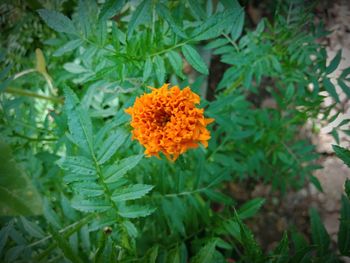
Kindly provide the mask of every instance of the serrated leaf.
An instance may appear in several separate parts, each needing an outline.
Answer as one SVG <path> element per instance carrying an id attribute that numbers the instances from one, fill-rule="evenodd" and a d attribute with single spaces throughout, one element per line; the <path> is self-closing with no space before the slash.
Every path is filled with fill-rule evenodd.
<path id="1" fill-rule="evenodd" d="M 58 32 L 66 33 L 71 34 L 77 34 L 76 29 L 73 23 L 69 18 L 58 12 L 52 10 L 40 9 L 36 12 L 38 12 L 40 16 L 45 22 L 49 27 Z"/>
<path id="2" fill-rule="evenodd" d="M 255 215 L 261 207 L 264 204 L 265 200 L 264 198 L 256 198 L 247 202 L 243 205 L 240 208 L 237 212 L 241 220 L 243 220 L 247 218 L 249 218 Z"/>
<path id="3" fill-rule="evenodd" d="M 145 62 L 144 66 L 143 75 L 143 82 L 145 82 L 150 76 L 152 72 L 152 62 L 150 57 L 148 57 Z"/>
<path id="4" fill-rule="evenodd" d="M 42 201 L 40 196 L 35 187 L 32 185 L 31 181 L 20 167 L 13 156 L 11 148 L 6 144 L 0 140 L 0 212 L 0 216 L 37 215 L 42 214 Z"/>
<path id="5" fill-rule="evenodd" d="M 213 49 L 218 48 L 225 45 L 229 43 L 229 42 L 230 41 L 225 38 L 218 38 L 208 43 L 205 47 L 207 49 Z"/>
<path id="6" fill-rule="evenodd" d="M 315 208 L 311 208 L 309 214 L 310 214 L 311 228 L 312 238 L 313 242 L 317 247 L 317 251 L 319 255 L 325 255 L 328 251 L 330 243 L 330 238 L 324 226 L 318 213 Z"/>
<path id="7" fill-rule="evenodd" d="M 233 41 L 235 41 L 241 36 L 243 29 L 245 18 L 245 14 L 243 9 L 240 9 L 239 13 L 234 21 L 233 26 L 231 32 L 231 37 Z"/>
<path id="8" fill-rule="evenodd" d="M 148 0 L 144 0 L 146 1 L 141 1 L 141 2 L 133 13 L 129 22 L 128 27 L 128 35 L 127 33 L 128 38 L 128 40 L 131 36 L 136 27 L 141 24 L 149 17 L 152 1 Z"/>
<path id="9" fill-rule="evenodd" d="M 335 88 L 333 84 L 330 80 L 329 78 L 324 78 L 323 80 L 323 84 L 326 90 L 329 94 L 330 96 L 334 98 L 336 102 L 340 103 L 340 100 Z"/>
<path id="10" fill-rule="evenodd" d="M 338 248 L 342 255 L 346 256 L 350 256 L 350 203 L 348 198 L 344 195 L 342 195 L 341 203 L 340 220 L 340 224 L 338 234 Z"/>
<path id="11" fill-rule="evenodd" d="M 2 255 L 4 247 L 5 247 L 8 240 L 9 234 L 13 227 L 13 221 L 10 221 L 7 225 L 1 228 L 0 233 L 0 255 Z"/>
<path id="12" fill-rule="evenodd" d="M 91 120 L 88 113 L 79 106 L 73 106 L 73 101 L 76 101 L 76 96 L 71 94 L 75 94 L 69 88 L 65 88 L 64 91 L 66 98 L 67 102 L 65 102 L 66 113 L 68 118 L 68 125 L 71 137 L 74 141 L 75 144 L 83 149 L 87 152 L 91 154 L 93 149 L 92 144 L 93 146 L 92 125 Z"/>
<path id="13" fill-rule="evenodd" d="M 123 222 L 123 225 L 126 229 L 129 235 L 130 236 L 134 238 L 136 238 L 138 235 L 138 231 L 134 224 L 131 221 L 127 220 Z"/>
<path id="14" fill-rule="evenodd" d="M 93 161 L 85 157 L 81 156 L 77 156 L 71 157 L 73 156 L 68 156 L 60 159 L 57 163 L 61 168 L 67 171 L 69 171 L 75 174 L 86 175 L 92 175 L 96 174 L 96 170 L 94 166 L 93 165 Z"/>
<path id="15" fill-rule="evenodd" d="M 181 56 L 176 52 L 174 51 L 170 51 L 167 53 L 167 57 L 170 63 L 170 64 L 174 70 L 176 74 L 177 75 L 182 78 L 186 78 L 185 77 L 182 71 L 183 69 L 183 65 Z"/>
<path id="16" fill-rule="evenodd" d="M 189 6 L 189 8 L 194 17 L 198 20 L 204 19 L 206 18 L 206 14 L 204 10 L 203 10 L 201 6 L 198 2 L 199 1 L 193 0 L 187 0 L 187 2 Z"/>
<path id="17" fill-rule="evenodd" d="M 337 156 L 349 167 L 350 167 L 350 150 L 348 150 L 342 147 L 336 145 L 332 145 L 332 147 Z"/>
<path id="18" fill-rule="evenodd" d="M 329 65 L 326 69 L 326 74 L 329 74 L 335 71 L 337 67 L 338 67 L 341 60 L 342 52 L 342 50 L 340 49 L 332 60 Z"/>
<path id="19" fill-rule="evenodd" d="M 238 214 L 235 211 L 235 221 L 238 223 L 240 231 L 241 240 L 240 240 L 244 250 L 245 257 L 247 260 L 247 262 L 264 262 L 263 256 L 261 248 L 255 239 L 252 233 L 249 229 L 241 220 Z"/>
<path id="20" fill-rule="evenodd" d="M 99 164 L 102 164 L 109 160 L 116 152 L 125 141 L 128 136 L 128 134 L 121 130 L 119 130 L 113 134 L 106 140 L 104 142 L 101 147 L 98 151 L 97 153 L 97 157 Z"/>
<path id="21" fill-rule="evenodd" d="M 214 239 L 210 241 L 204 246 L 203 246 L 195 256 L 191 262 L 196 263 L 214 263 L 213 260 L 214 252 L 216 251 L 215 247 L 216 248 L 217 241 L 218 240 Z"/>
<path id="22" fill-rule="evenodd" d="M 232 198 L 220 192 L 215 191 L 211 189 L 207 189 L 203 191 L 204 193 L 205 194 L 213 201 L 228 205 L 232 204 Z"/>
<path id="23" fill-rule="evenodd" d="M 57 214 L 53 209 L 51 206 L 52 205 L 45 197 L 43 204 L 44 204 L 43 208 L 44 216 L 46 220 L 49 224 L 57 229 L 63 228 L 62 227 L 62 223 L 59 216 Z"/>
<path id="24" fill-rule="evenodd" d="M 77 194 L 83 197 L 87 197 L 89 198 L 101 196 L 104 194 L 104 190 L 101 185 L 98 184 L 94 182 L 88 181 L 80 181 L 82 182 L 77 182 L 72 184 L 72 187 Z"/>
<path id="25" fill-rule="evenodd" d="M 346 84 L 342 79 L 338 79 L 338 84 L 343 91 L 346 95 L 349 99 L 350 97 L 350 87 L 346 85 Z"/>
<path id="26" fill-rule="evenodd" d="M 208 75 L 209 73 L 206 63 L 203 60 L 197 51 L 192 47 L 188 45 L 184 45 L 183 47 L 182 45 L 182 51 L 187 61 L 192 65 L 194 69 L 203 74 Z"/>
<path id="27" fill-rule="evenodd" d="M 106 211 L 113 208 L 111 206 L 106 200 L 100 199 L 82 199 L 81 197 L 77 196 L 76 196 L 71 200 L 72 207 L 80 211 L 85 212 L 95 212 L 93 211 L 100 212 Z"/>
<path id="28" fill-rule="evenodd" d="M 163 58 L 160 56 L 156 56 L 154 62 L 155 60 L 155 70 L 157 79 L 160 85 L 162 85 L 164 83 L 165 75 L 165 67 Z"/>
<path id="29" fill-rule="evenodd" d="M 53 55 L 54 56 L 58 57 L 63 55 L 64 54 L 69 52 L 72 51 L 77 48 L 83 44 L 83 41 L 80 39 L 76 39 L 68 42 L 54 52 Z"/>
<path id="30" fill-rule="evenodd" d="M 24 228 L 29 235 L 33 237 L 39 238 L 43 238 L 45 235 L 44 231 L 36 224 L 26 219 L 25 217 L 21 216 L 20 218 Z"/>
<path id="31" fill-rule="evenodd" d="M 121 189 L 117 189 L 117 190 L 113 192 L 112 197 L 111 197 L 113 201 L 117 202 L 117 203 L 122 201 L 133 200 L 138 199 L 142 197 L 152 190 L 154 186 L 142 184 L 134 184 L 136 185 L 131 185 L 125 188 Z"/>
<path id="32" fill-rule="evenodd" d="M 117 181 L 130 170 L 134 168 L 141 160 L 143 158 L 143 154 L 138 154 L 140 155 L 136 155 L 125 158 L 120 161 L 116 167 L 118 167 L 115 172 L 106 178 L 106 183 L 112 183 Z"/>
<path id="33" fill-rule="evenodd" d="M 321 192 L 323 192 L 323 189 L 321 184 L 317 177 L 316 177 L 312 175 L 311 174 L 310 179 L 311 183 Z"/>
<path id="34" fill-rule="evenodd" d="M 289 244 L 287 232 L 284 232 L 282 239 L 277 246 L 273 251 L 272 255 L 274 259 L 273 263 L 281 263 L 288 262 L 289 258 Z"/>
<path id="35" fill-rule="evenodd" d="M 87 69 L 80 65 L 75 63 L 65 63 L 63 66 L 64 69 L 69 72 L 74 74 L 78 74 L 83 73 L 88 71 Z"/>
<path id="36" fill-rule="evenodd" d="M 124 0 L 109 0 L 105 2 L 100 12 L 99 16 L 99 20 L 106 20 L 116 15 L 116 13 L 120 11 L 124 5 Z"/>
<path id="37" fill-rule="evenodd" d="M 194 31 L 192 35 L 194 36 L 194 40 L 201 41 L 199 40 L 204 40 L 217 37 L 218 36 L 222 34 L 227 28 L 232 26 L 232 22 L 235 18 L 235 12 L 230 11 L 226 11 L 224 12 L 218 13 L 210 17 L 204 21 L 202 25 L 201 25 L 196 29 Z"/>
<path id="38" fill-rule="evenodd" d="M 118 213 L 123 217 L 128 218 L 132 218 L 145 217 L 151 214 L 155 211 L 155 208 L 152 208 L 148 206 L 130 205 L 129 206 L 119 209 Z"/>
<path id="39" fill-rule="evenodd" d="M 169 10 L 164 4 L 160 3 L 158 3 L 156 7 L 157 13 L 168 23 L 170 27 L 176 35 L 183 38 L 187 38 L 186 34 L 182 31 L 181 26 L 178 26 L 172 16 Z"/>

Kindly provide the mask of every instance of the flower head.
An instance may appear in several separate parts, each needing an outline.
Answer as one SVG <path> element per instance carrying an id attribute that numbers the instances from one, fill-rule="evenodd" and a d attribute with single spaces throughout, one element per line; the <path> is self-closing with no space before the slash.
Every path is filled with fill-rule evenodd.
<path id="1" fill-rule="evenodd" d="M 133 128 L 133 139 L 136 139 L 146 148 L 145 153 L 147 157 L 155 156 L 159 157 L 160 151 L 169 159 L 175 161 L 179 155 L 191 148 L 197 148 L 200 142 L 205 147 L 207 147 L 210 134 L 206 127 L 209 123 L 213 122 L 213 119 L 205 118 L 203 114 L 204 110 L 195 107 L 200 101 L 200 97 L 194 93 L 187 87 L 182 90 L 177 86 L 168 88 L 169 84 L 164 84 L 160 89 L 153 88 L 151 93 L 142 95 L 141 97 L 137 98 L 133 106 L 125 110 L 132 118 L 131 125 Z"/>

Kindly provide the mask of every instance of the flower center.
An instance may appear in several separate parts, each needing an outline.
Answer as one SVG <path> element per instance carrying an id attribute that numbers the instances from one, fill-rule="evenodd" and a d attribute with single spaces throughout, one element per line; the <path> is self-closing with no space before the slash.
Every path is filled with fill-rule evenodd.
<path id="1" fill-rule="evenodd" d="M 158 126 L 164 127 L 170 120 L 171 115 L 170 115 L 164 111 L 160 111 L 156 113 L 156 122 Z"/>

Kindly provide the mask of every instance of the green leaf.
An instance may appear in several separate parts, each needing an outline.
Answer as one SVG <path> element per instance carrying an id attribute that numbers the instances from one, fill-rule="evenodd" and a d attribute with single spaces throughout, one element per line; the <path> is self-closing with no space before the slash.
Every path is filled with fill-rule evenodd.
<path id="1" fill-rule="evenodd" d="M 118 213 L 123 217 L 128 218 L 132 218 L 145 217 L 151 214 L 155 211 L 155 208 L 152 208 L 148 206 L 130 205 L 129 206 L 121 208 L 120 208 Z"/>
<path id="2" fill-rule="evenodd" d="M 128 39 L 130 38 L 133 32 L 137 26 L 144 23 L 149 16 L 151 10 L 151 6 L 152 2 L 151 0 L 143 0 L 145 1 L 141 1 L 141 2 L 133 13 L 130 20 L 128 24 L 128 33 L 127 35 Z"/>
<path id="3" fill-rule="evenodd" d="M 13 225 L 13 221 L 10 221 L 7 225 L 1 228 L 0 233 L 0 255 L 3 255 L 3 250 L 6 245 L 11 229 L 12 231 Z"/>
<path id="4" fill-rule="evenodd" d="M 247 226 L 243 224 L 243 223 L 239 217 L 239 216 L 235 211 L 235 219 L 238 224 L 239 224 L 241 237 L 241 243 L 243 247 L 244 251 L 244 254 L 247 262 L 265 262 L 264 259 L 261 248 L 255 239 L 252 233 Z"/>
<path id="5" fill-rule="evenodd" d="M 75 34 L 77 35 L 76 29 L 73 23 L 69 18 L 58 12 L 52 10 L 40 9 L 36 12 L 38 12 L 40 16 L 45 22 L 49 27 L 58 32 L 66 33 L 71 34 Z"/>
<path id="6" fill-rule="evenodd" d="M 67 105 L 67 103 L 71 102 L 76 100 L 76 96 L 71 94 L 75 94 L 68 88 L 65 88 L 64 91 L 66 96 L 66 100 L 69 100 L 64 104 L 66 104 L 66 109 L 65 111 L 67 115 L 68 119 L 68 125 L 70 133 L 72 139 L 75 144 L 83 149 L 87 152 L 91 154 L 93 149 L 92 145 L 93 145 L 92 127 L 91 120 L 87 111 L 82 109 L 80 106 L 76 106 L 72 109 L 72 105 Z"/>
<path id="7" fill-rule="evenodd" d="M 99 20 L 106 20 L 114 16 L 121 10 L 124 5 L 124 0 L 109 0 L 105 2 L 99 14 Z"/>
<path id="8" fill-rule="evenodd" d="M 336 102 L 340 103 L 339 97 L 333 84 L 330 80 L 329 78 L 324 78 L 323 80 L 323 84 L 328 93 L 334 98 Z"/>
<path id="9" fill-rule="evenodd" d="M 339 158 L 349 167 L 350 167 L 350 151 L 342 147 L 336 145 L 332 145 L 334 151 Z"/>
<path id="10" fill-rule="evenodd" d="M 261 207 L 264 204 L 265 200 L 264 198 L 256 198 L 247 202 L 243 205 L 240 208 L 237 212 L 241 220 L 243 220 L 247 218 L 249 218 L 255 215 Z"/>
<path id="11" fill-rule="evenodd" d="M 338 79 L 338 84 L 343 91 L 346 95 L 349 99 L 350 97 L 350 87 L 345 84 L 345 83 L 342 79 Z"/>
<path id="12" fill-rule="evenodd" d="M 215 38 L 222 34 L 227 28 L 232 26 L 232 20 L 234 20 L 237 13 L 235 12 L 226 11 L 224 12 L 218 13 L 210 17 L 203 22 L 203 24 L 193 31 L 192 35 L 195 37 L 193 39 L 198 41 L 202 40 L 206 40 L 211 38 Z"/>
<path id="13" fill-rule="evenodd" d="M 13 65 L 11 64 L 7 66 L 1 71 L 0 72 L 0 80 L 7 76 L 7 75 L 10 71 Z"/>
<path id="14" fill-rule="evenodd" d="M 213 49 L 218 48 L 225 45 L 229 43 L 229 42 L 230 41 L 225 38 L 218 38 L 208 43 L 205 47 L 207 49 Z"/>
<path id="15" fill-rule="evenodd" d="M 63 55 L 64 54 L 69 52 L 72 51 L 77 48 L 83 44 L 83 41 L 79 39 L 75 39 L 77 40 L 72 40 L 68 42 L 61 47 L 53 53 L 53 57 L 54 56 L 58 57 Z"/>
<path id="16" fill-rule="evenodd" d="M 182 71 L 183 69 L 183 65 L 181 56 L 176 52 L 174 51 L 170 51 L 166 54 L 169 61 L 176 74 L 177 75 L 182 78 L 184 79 L 185 77 Z"/>
<path id="17" fill-rule="evenodd" d="M 49 224 L 57 229 L 63 228 L 62 227 L 62 223 L 59 216 L 57 214 L 53 209 L 51 206 L 52 204 L 51 202 L 50 204 L 46 197 L 43 203 L 44 203 L 43 212 L 45 213 L 43 213 L 46 220 Z"/>
<path id="18" fill-rule="evenodd" d="M 157 78 L 158 81 L 161 86 L 164 82 L 165 76 L 165 67 L 163 58 L 160 56 L 156 56 L 155 59 L 155 70 Z"/>
<path id="19" fill-rule="evenodd" d="M 191 262 L 196 263 L 214 263 L 213 258 L 215 250 L 216 251 L 215 247 L 216 248 L 217 241 L 218 240 L 214 239 L 210 241 L 204 246 L 203 246 L 195 256 Z"/>
<path id="20" fill-rule="evenodd" d="M 145 65 L 144 63 L 143 79 L 142 79 L 144 83 L 149 78 L 152 72 L 152 65 L 153 65 L 150 57 L 149 56 L 146 60 Z"/>
<path id="21" fill-rule="evenodd" d="M 0 216 L 34 215 L 38 215 L 42 214 L 42 201 L 39 194 L 36 189 L 32 184 L 30 180 L 20 167 L 19 167 L 12 154 L 11 148 L 6 144 L 0 140 Z"/>
<path id="22" fill-rule="evenodd" d="M 281 263 L 288 262 L 289 258 L 289 244 L 287 232 L 284 232 L 282 239 L 277 246 L 273 251 L 272 256 L 275 260 L 272 262 L 277 263 Z"/>
<path id="23" fill-rule="evenodd" d="M 141 160 L 143 158 L 143 154 L 138 154 L 140 155 L 135 155 L 122 159 L 116 166 L 115 165 L 116 169 L 113 169 L 110 173 L 105 175 L 106 177 L 106 183 L 112 183 L 117 181 L 130 170 L 134 168 Z"/>
<path id="24" fill-rule="evenodd" d="M 321 184 L 317 177 L 316 177 L 312 175 L 311 174 L 310 179 L 311 183 L 321 192 L 323 192 L 323 189 Z"/>
<path id="25" fill-rule="evenodd" d="M 58 246 L 62 251 L 64 255 L 64 257 L 68 259 L 72 262 L 77 263 L 83 262 L 80 258 L 74 251 L 72 247 L 70 245 L 67 239 L 66 241 L 63 236 L 58 232 L 55 231 L 51 229 L 50 231 L 53 239 L 55 240 Z"/>
<path id="26" fill-rule="evenodd" d="M 313 244 L 317 245 L 317 251 L 320 256 L 325 255 L 328 251 L 330 243 L 330 238 L 324 226 L 318 213 L 315 208 L 311 208 L 309 212 L 310 216 L 311 225 L 311 229 Z"/>
<path id="27" fill-rule="evenodd" d="M 195 49 L 192 47 L 188 45 L 184 45 L 183 47 L 182 45 L 182 51 L 187 61 L 192 65 L 194 69 L 203 74 L 208 75 L 209 73 L 208 69 L 206 64 Z"/>
<path id="28" fill-rule="evenodd" d="M 102 186 L 94 182 L 88 181 L 82 181 L 80 182 L 76 182 L 72 184 L 72 187 L 77 194 L 83 197 L 87 197 L 89 198 L 101 196 L 104 194 L 104 190 Z M 81 179 L 84 180 L 84 178 Z"/>
<path id="29" fill-rule="evenodd" d="M 243 9 L 239 9 L 239 13 L 238 16 L 234 17 L 237 18 L 234 20 L 233 27 L 231 31 L 231 37 L 233 41 L 235 41 L 241 36 L 243 29 L 245 18 L 245 14 Z"/>
<path id="30" fill-rule="evenodd" d="M 172 16 L 169 10 L 164 4 L 160 3 L 158 3 L 156 7 L 156 9 L 159 15 L 167 22 L 174 33 L 180 37 L 185 38 L 187 38 L 186 34 L 182 31 L 181 26 L 178 26 Z"/>
<path id="31" fill-rule="evenodd" d="M 96 199 L 98 198 L 90 199 L 83 199 L 83 198 L 79 196 L 75 196 L 71 201 L 72 207 L 80 211 L 85 212 L 101 212 L 106 211 L 112 209 L 111 205 L 105 200 L 103 199 Z"/>
<path id="32" fill-rule="evenodd" d="M 348 198 L 344 195 L 342 195 L 341 204 L 340 220 L 340 224 L 338 234 L 338 248 L 342 255 L 346 256 L 350 256 L 350 203 Z"/>
<path id="33" fill-rule="evenodd" d="M 326 74 L 329 74 L 335 71 L 337 67 L 338 67 L 341 60 L 342 52 L 342 50 L 340 49 L 332 60 L 329 65 L 326 69 Z"/>
<path id="34" fill-rule="evenodd" d="M 24 228 L 28 234 L 32 237 L 39 238 L 44 238 L 45 236 L 45 234 L 43 230 L 36 224 L 26 219 L 25 217 L 21 216 L 20 218 Z"/>
<path id="35" fill-rule="evenodd" d="M 136 238 L 138 235 L 138 231 L 134 224 L 130 221 L 127 220 L 123 222 L 123 226 L 125 227 L 129 235 L 130 236 L 134 238 Z"/>
<path id="36" fill-rule="evenodd" d="M 92 160 L 82 156 L 77 156 L 71 157 L 73 156 L 68 156 L 60 159 L 57 163 L 61 168 L 67 171 L 69 171 L 75 174 L 84 175 L 92 175 L 96 174 L 96 170 L 94 166 L 93 167 L 93 162 Z"/>
<path id="37" fill-rule="evenodd" d="M 116 202 L 139 199 L 140 198 L 147 194 L 148 192 L 152 190 L 154 186 L 142 184 L 134 184 L 136 185 L 131 185 L 123 189 L 118 189 L 112 193 L 112 200 Z"/>
<path id="38" fill-rule="evenodd" d="M 187 0 L 189 7 L 190 10 L 193 16 L 198 20 L 204 19 L 206 18 L 206 14 L 204 10 L 202 9 L 200 4 L 199 4 L 197 0 Z"/>
<path id="39" fill-rule="evenodd" d="M 347 178 L 345 182 L 345 186 L 344 189 L 345 187 L 345 192 L 348 198 L 350 198 L 350 180 L 348 179 Z"/>
<path id="40" fill-rule="evenodd" d="M 110 136 L 109 136 L 107 140 L 106 139 L 99 150 L 98 150 L 97 154 L 98 164 L 102 164 L 109 160 L 116 152 L 125 141 L 127 139 L 128 135 L 127 133 L 122 130 L 119 130 Z"/>
<path id="41" fill-rule="evenodd" d="M 75 63 L 65 63 L 63 66 L 64 69 L 69 72 L 74 74 L 78 74 L 83 73 L 88 71 L 87 69 L 80 65 Z"/>
<path id="42" fill-rule="evenodd" d="M 207 189 L 203 191 L 210 199 L 211 200 L 224 204 L 229 205 L 231 205 L 233 201 L 232 200 L 230 197 L 220 192 L 212 190 L 213 189 Z"/>

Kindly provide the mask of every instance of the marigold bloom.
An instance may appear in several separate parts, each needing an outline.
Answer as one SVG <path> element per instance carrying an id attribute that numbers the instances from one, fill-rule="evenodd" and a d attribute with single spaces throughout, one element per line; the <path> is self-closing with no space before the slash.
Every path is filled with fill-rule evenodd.
<path id="1" fill-rule="evenodd" d="M 206 126 L 215 119 L 205 118 L 203 114 L 204 110 L 195 107 L 195 105 L 200 103 L 200 97 L 194 93 L 187 87 L 182 90 L 177 86 L 168 88 L 169 84 L 164 84 L 160 89 L 153 88 L 151 93 L 142 95 L 141 97 L 137 98 L 133 106 L 125 110 L 132 118 L 131 125 L 133 128 L 133 139 L 137 139 L 146 149 L 144 154 L 148 157 L 155 156 L 159 157 L 160 151 L 169 159 L 175 161 L 179 155 L 191 148 L 197 148 L 200 142 L 206 148 L 211 135 Z"/>

